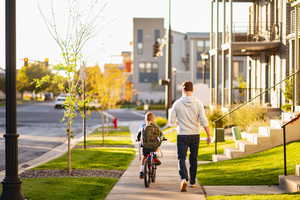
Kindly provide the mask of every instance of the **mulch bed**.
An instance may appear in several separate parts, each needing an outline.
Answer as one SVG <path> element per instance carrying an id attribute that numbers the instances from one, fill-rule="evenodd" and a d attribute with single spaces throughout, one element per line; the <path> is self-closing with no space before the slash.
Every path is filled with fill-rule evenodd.
<path id="1" fill-rule="evenodd" d="M 67 170 L 28 170 L 20 174 L 20 177 L 23 178 L 36 178 L 55 177 L 98 177 L 115 178 L 119 178 L 123 175 L 124 171 L 125 170 L 82 170 L 74 169 L 71 176 L 69 175 Z"/>
<path id="2" fill-rule="evenodd" d="M 136 147 L 133 145 L 88 145 L 86 146 L 89 150 L 89 148 L 101 148 L 105 147 L 118 148 L 132 148 Z M 83 149 L 84 147 L 85 146 L 77 145 L 73 148 L 76 149 Z"/>

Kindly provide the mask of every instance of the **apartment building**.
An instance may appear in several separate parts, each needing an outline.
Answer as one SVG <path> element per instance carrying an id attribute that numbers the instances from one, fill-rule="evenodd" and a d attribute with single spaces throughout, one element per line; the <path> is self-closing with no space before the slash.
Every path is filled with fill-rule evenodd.
<path id="1" fill-rule="evenodd" d="M 211 100 L 214 104 L 218 104 L 224 106 L 229 106 L 235 103 L 234 84 L 235 78 L 233 75 L 236 56 L 246 58 L 246 62 L 244 66 L 244 72 L 246 76 L 247 89 L 246 90 L 246 100 L 253 98 L 268 88 L 277 85 L 276 87 L 260 96 L 254 101 L 263 105 L 267 105 L 278 108 L 287 102 L 282 92 L 285 87 L 285 83 L 278 84 L 290 74 L 291 68 L 289 49 L 289 40 L 291 17 L 290 13 L 291 9 L 290 3 L 286 0 L 275 0 L 271 1 L 267 0 L 213 0 L 211 3 L 211 10 L 212 14 L 211 19 L 212 24 L 211 29 L 211 48 L 210 52 L 211 66 L 211 73 L 215 74 L 212 81 Z M 233 6 L 245 2 L 250 4 L 248 12 L 249 19 L 247 23 L 237 21 L 233 21 Z"/>
<path id="2" fill-rule="evenodd" d="M 289 46 L 289 53 L 290 51 L 289 60 L 290 60 L 289 65 L 289 70 L 288 68 L 289 75 L 296 72 L 300 70 L 300 0 L 289 0 L 288 8 L 289 14 L 288 18 L 289 22 L 288 31 L 288 35 L 287 35 Z M 298 73 L 293 81 L 294 88 L 293 95 L 293 106 L 300 106 L 300 73 Z"/>
<path id="3" fill-rule="evenodd" d="M 165 97 L 165 90 L 164 86 L 159 85 L 159 80 L 166 79 L 166 65 L 167 53 L 166 48 L 163 48 L 162 56 L 158 57 L 153 57 L 153 46 L 155 41 L 166 39 L 166 35 L 167 31 L 164 26 L 164 18 L 134 18 L 133 53 L 133 83 L 136 96 L 136 100 L 140 100 L 144 102 L 152 102 L 164 101 Z M 209 84 L 209 66 L 208 62 L 209 38 L 209 33 L 183 33 L 176 31 L 172 31 L 172 73 L 173 99 L 176 99 L 181 96 L 180 85 L 184 80 L 191 80 L 195 82 Z"/>

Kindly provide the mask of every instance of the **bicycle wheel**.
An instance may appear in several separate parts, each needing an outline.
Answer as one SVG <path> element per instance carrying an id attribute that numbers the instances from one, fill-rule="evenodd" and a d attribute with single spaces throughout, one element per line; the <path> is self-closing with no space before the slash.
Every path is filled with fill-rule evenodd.
<path id="1" fill-rule="evenodd" d="M 150 167 L 149 162 L 148 159 L 145 163 L 144 168 L 144 184 L 147 189 L 150 185 L 151 179 L 151 165 Z"/>
<path id="2" fill-rule="evenodd" d="M 157 167 L 153 165 L 152 169 L 152 173 L 151 178 L 152 183 L 155 183 L 156 177 L 156 171 Z"/>

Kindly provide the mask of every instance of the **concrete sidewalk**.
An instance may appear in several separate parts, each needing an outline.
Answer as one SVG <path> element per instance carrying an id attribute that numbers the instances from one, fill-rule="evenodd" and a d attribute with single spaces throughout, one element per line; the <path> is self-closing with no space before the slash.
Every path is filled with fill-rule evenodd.
<path id="1" fill-rule="evenodd" d="M 106 200 L 142 200 L 158 200 L 181 199 L 198 200 L 205 199 L 203 192 L 200 187 L 192 189 L 193 188 L 188 188 L 188 192 L 180 192 L 179 187 L 180 181 L 178 173 L 178 166 L 176 145 L 171 143 L 163 143 L 161 149 L 163 153 L 163 157 L 159 159 L 161 159 L 162 165 L 158 167 L 157 173 L 157 177 L 156 182 L 150 185 L 150 188 L 145 188 L 144 185 L 143 179 L 139 179 L 140 162 L 137 155 L 135 160 L 133 160 L 131 164 L 127 170 L 113 189 L 107 197 Z M 134 137 L 137 132 L 138 128 L 141 123 L 130 123 L 130 129 Z"/>

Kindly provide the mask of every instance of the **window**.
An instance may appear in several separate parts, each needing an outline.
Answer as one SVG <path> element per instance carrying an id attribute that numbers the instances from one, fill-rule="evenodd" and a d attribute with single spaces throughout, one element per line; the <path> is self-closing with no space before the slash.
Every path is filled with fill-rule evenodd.
<path id="1" fill-rule="evenodd" d="M 139 63 L 139 71 L 141 72 L 145 72 L 145 64 L 143 63 Z"/>
<path id="2" fill-rule="evenodd" d="M 153 63 L 152 66 L 152 72 L 157 73 L 158 73 L 158 64 L 157 63 Z"/>
<path id="3" fill-rule="evenodd" d="M 142 62 L 140 63 L 139 64 L 139 78 L 140 82 L 145 83 L 149 83 L 158 82 L 158 64 L 153 62 Z"/>
<path id="4" fill-rule="evenodd" d="M 142 29 L 138 29 L 137 32 L 137 53 L 140 55 L 144 54 L 143 53 L 143 31 Z"/>
<path id="5" fill-rule="evenodd" d="M 200 51 L 205 51 L 206 48 L 205 47 L 206 43 L 205 40 L 198 40 L 197 43 L 197 49 Z"/>
<path id="6" fill-rule="evenodd" d="M 196 57 L 197 61 L 200 61 L 201 59 L 201 52 L 197 51 Z"/>
<path id="7" fill-rule="evenodd" d="M 144 72 L 148 73 L 151 73 L 152 71 L 152 65 L 149 61 L 147 64 L 146 62 L 146 71 Z"/>
<path id="8" fill-rule="evenodd" d="M 154 41 L 158 41 L 159 38 L 160 40 L 160 30 L 159 29 L 155 29 L 154 32 Z"/>

